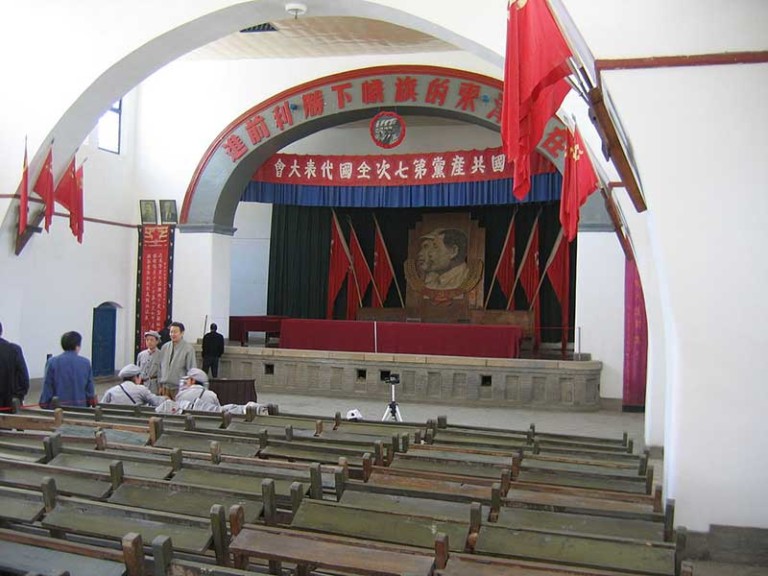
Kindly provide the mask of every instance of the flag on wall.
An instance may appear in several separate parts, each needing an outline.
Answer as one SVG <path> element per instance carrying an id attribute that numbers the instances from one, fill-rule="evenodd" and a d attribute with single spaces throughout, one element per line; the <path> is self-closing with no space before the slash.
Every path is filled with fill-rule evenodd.
<path id="1" fill-rule="evenodd" d="M 564 233 L 562 227 L 556 240 L 545 268 L 545 274 L 548 278 L 561 307 L 562 324 L 561 343 L 563 354 L 567 346 L 570 309 L 569 310 L 570 296 L 570 244 L 564 240 Z"/>
<path id="2" fill-rule="evenodd" d="M 26 138 L 25 143 L 22 177 L 17 190 L 20 200 L 18 231 L 18 235 L 22 236 L 26 230 L 28 218 L 28 168 L 27 145 Z"/>
<path id="3" fill-rule="evenodd" d="M 507 41 L 503 95 L 501 131 L 504 151 L 508 162 L 514 162 L 514 178 L 513 193 L 519 199 L 523 199 L 530 191 L 530 155 L 542 137 L 545 124 L 558 109 L 569 89 L 564 79 L 569 73 L 567 61 L 571 53 L 554 20 L 545 0 L 517 0 L 508 3 Z"/>
<path id="4" fill-rule="evenodd" d="M 587 199 L 599 186 L 599 181 L 578 129 L 574 128 L 573 132 L 568 129 L 566 154 L 560 206 L 560 220 L 568 242 L 572 241 L 577 234 L 579 217 L 579 208 L 585 203 Z"/>
<path id="5" fill-rule="evenodd" d="M 52 151 L 52 145 L 48 151 L 43 166 L 32 189 L 43 199 L 45 206 L 45 231 L 49 230 L 54 210 L 54 187 Z"/>
<path id="6" fill-rule="evenodd" d="M 327 311 L 326 315 L 327 319 L 332 319 L 333 315 L 333 306 L 339 291 L 346 277 L 351 265 L 349 253 L 344 237 L 341 231 L 335 211 L 332 211 L 331 235 L 327 301 Z"/>
<path id="7" fill-rule="evenodd" d="M 373 282 L 373 278 L 355 230 L 350 219 L 350 241 L 349 243 L 351 262 L 347 276 L 347 312 L 346 319 L 351 320 L 357 319 L 356 318 L 358 308 L 362 306 L 362 302 L 369 285 Z"/>
<path id="8" fill-rule="evenodd" d="M 529 304 L 529 308 L 533 309 L 534 313 L 534 345 L 537 349 L 541 341 L 540 326 L 540 301 L 537 297 L 540 278 L 539 273 L 539 217 L 541 212 L 539 211 L 533 225 L 518 274 L 520 284 L 521 284 Z M 514 299 L 510 299 L 511 304 Z"/>
<path id="9" fill-rule="evenodd" d="M 72 232 L 77 238 L 78 242 L 82 243 L 82 228 L 83 224 L 82 203 L 82 186 L 83 170 L 82 165 L 76 169 L 75 158 L 74 155 L 57 186 L 54 194 L 55 200 L 69 211 L 70 228 Z"/>
<path id="10" fill-rule="evenodd" d="M 374 214 L 375 233 L 374 256 L 373 279 L 375 289 L 373 303 L 373 307 L 383 307 L 390 289 L 393 280 L 400 296 L 401 306 L 404 306 L 395 275 L 393 266 L 378 221 Z"/>
<path id="11" fill-rule="evenodd" d="M 515 284 L 515 259 L 516 255 L 515 248 L 515 219 L 517 212 L 514 212 L 510 221 L 500 256 L 494 274 L 493 281 L 498 282 L 499 286 L 503 293 L 507 302 L 511 300 Z M 486 297 L 485 308 L 487 308 L 492 292 L 493 284 L 492 284 Z"/>

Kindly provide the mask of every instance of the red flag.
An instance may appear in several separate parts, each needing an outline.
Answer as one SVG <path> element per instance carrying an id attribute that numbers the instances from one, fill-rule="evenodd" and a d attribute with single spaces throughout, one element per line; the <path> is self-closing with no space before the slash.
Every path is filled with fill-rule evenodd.
<path id="1" fill-rule="evenodd" d="M 68 210 L 70 214 L 70 225 L 73 235 L 78 236 L 77 196 L 78 192 L 77 177 L 77 171 L 75 167 L 75 158 L 74 156 L 67 167 L 55 190 L 54 196 L 56 201 Z"/>
<path id="2" fill-rule="evenodd" d="M 514 188 L 513 193 L 519 199 L 525 198 L 530 188 L 530 155 L 542 137 L 545 123 L 558 109 L 569 88 L 563 79 L 570 73 L 566 62 L 571 53 L 556 24 L 544 0 L 517 0 L 508 4 L 508 20 L 501 134 L 507 161 L 515 164 Z"/>
<path id="3" fill-rule="evenodd" d="M 560 215 L 561 224 L 568 242 L 572 241 L 577 234 L 579 217 L 579 208 L 585 203 L 587 199 L 599 186 L 599 182 L 583 141 L 578 130 L 574 128 L 574 132 L 568 131 L 565 165 L 561 196 Z"/>
<path id="4" fill-rule="evenodd" d="M 351 221 L 350 222 L 350 241 L 349 245 L 351 260 L 351 266 L 348 274 L 347 293 L 347 319 L 350 320 L 356 319 L 357 310 L 362 304 L 362 300 L 369 286 L 373 280 L 371 272 Z"/>
<path id="5" fill-rule="evenodd" d="M 336 216 L 335 212 L 332 212 L 330 254 L 327 301 L 327 319 L 333 318 L 333 306 L 339 291 L 350 268 L 350 260 L 348 250 Z"/>
<path id="6" fill-rule="evenodd" d="M 21 237 L 26 230 L 28 218 L 28 169 L 27 146 L 25 139 L 25 146 L 24 155 L 22 177 L 17 192 L 20 198 L 18 233 Z"/>
<path id="7" fill-rule="evenodd" d="M 562 324 L 561 342 L 563 353 L 567 345 L 569 318 L 570 290 L 570 261 L 569 252 L 570 244 L 563 241 L 563 230 L 561 229 L 554 246 L 545 273 L 549 280 L 553 288 L 555 294 L 561 306 Z"/>
<path id="8" fill-rule="evenodd" d="M 515 216 L 513 215 L 508 228 L 507 234 L 497 267 L 496 278 L 503 293 L 507 301 L 511 301 L 515 277 L 515 229 L 514 224 Z"/>
<path id="9" fill-rule="evenodd" d="M 70 226 L 73 232 L 77 237 L 78 242 L 82 244 L 84 229 L 83 198 L 83 183 L 84 175 L 83 166 L 81 165 L 76 172 L 76 191 L 74 201 L 74 210 L 70 212 Z M 73 213 L 74 211 L 75 220 L 74 224 L 76 227 L 76 231 L 73 227 Z"/>
<path id="10" fill-rule="evenodd" d="M 383 307 L 393 280 L 395 276 L 394 271 L 382 233 L 377 220 L 374 220 L 375 224 L 375 235 L 374 256 L 373 279 L 375 288 L 375 292 L 373 302 L 373 307 Z"/>
<path id="11" fill-rule="evenodd" d="M 33 189 L 43 200 L 45 204 L 45 228 L 48 232 L 51 223 L 54 210 L 54 184 L 52 160 L 52 147 L 50 147 L 42 168 L 34 185 Z"/>
<path id="12" fill-rule="evenodd" d="M 522 286 L 529 304 L 534 310 L 534 316 L 535 346 L 537 347 L 541 340 L 540 333 L 540 306 L 539 299 L 536 297 L 539 284 L 539 230 L 538 226 L 539 218 L 537 216 L 532 229 L 520 269 L 519 274 L 519 280 Z"/>

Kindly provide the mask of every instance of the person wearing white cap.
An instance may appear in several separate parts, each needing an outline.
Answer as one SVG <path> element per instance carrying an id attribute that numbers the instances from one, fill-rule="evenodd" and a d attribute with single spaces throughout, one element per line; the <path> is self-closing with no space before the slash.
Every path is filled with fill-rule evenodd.
<path id="1" fill-rule="evenodd" d="M 166 398 L 154 394 L 145 386 L 141 384 L 141 370 L 136 364 L 129 364 L 121 369 L 118 375 L 122 380 L 121 382 L 107 390 L 101 398 L 101 403 L 106 404 L 133 405 L 147 405 L 155 407 L 162 403 Z"/>
<path id="2" fill-rule="evenodd" d="M 197 368 L 191 368 L 182 382 L 174 399 L 181 410 L 187 410 L 221 412 L 221 405 L 217 395 L 206 387 L 209 381 L 206 373 Z"/>
<path id="3" fill-rule="evenodd" d="M 152 393 L 157 393 L 158 389 L 158 380 L 160 369 L 161 354 L 158 345 L 161 339 L 160 334 L 156 331 L 151 330 L 144 333 L 144 337 L 146 348 L 138 354 L 136 364 L 140 367 L 142 382 Z"/>

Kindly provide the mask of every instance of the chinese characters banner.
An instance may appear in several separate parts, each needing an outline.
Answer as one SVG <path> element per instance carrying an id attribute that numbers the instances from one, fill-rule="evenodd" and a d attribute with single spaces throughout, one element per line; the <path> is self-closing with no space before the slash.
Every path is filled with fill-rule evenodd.
<path id="1" fill-rule="evenodd" d="M 171 302 L 173 269 L 171 264 L 173 251 L 174 227 L 165 225 L 146 225 L 141 227 L 139 235 L 137 293 L 136 351 L 144 347 L 143 334 L 149 330 L 161 330 L 171 315 Z"/>
<path id="2" fill-rule="evenodd" d="M 260 167 L 252 179 L 262 182 L 327 186 L 393 186 L 464 182 L 511 178 L 513 173 L 512 165 L 507 163 L 501 148 L 492 149 L 394 155 L 389 154 L 360 156 L 275 154 Z M 556 168 L 547 160 L 536 153 L 532 173 L 552 172 Z"/>

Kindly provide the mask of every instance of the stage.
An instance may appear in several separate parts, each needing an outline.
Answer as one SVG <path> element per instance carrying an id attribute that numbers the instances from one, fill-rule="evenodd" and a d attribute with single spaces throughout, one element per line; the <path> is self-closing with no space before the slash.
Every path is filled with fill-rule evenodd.
<path id="1" fill-rule="evenodd" d="M 511 358 L 489 358 L 436 355 L 305 350 L 280 348 L 228 346 L 220 362 L 220 376 L 227 378 L 253 378 L 259 394 L 266 392 L 302 394 L 343 398 L 390 399 L 390 386 L 382 380 L 390 374 L 400 374 L 401 383 L 397 390 L 398 402 L 428 402 L 467 406 L 524 407 L 583 411 L 600 410 L 600 377 L 603 364 L 599 361 L 546 360 Z"/>

